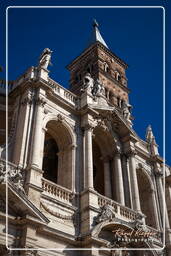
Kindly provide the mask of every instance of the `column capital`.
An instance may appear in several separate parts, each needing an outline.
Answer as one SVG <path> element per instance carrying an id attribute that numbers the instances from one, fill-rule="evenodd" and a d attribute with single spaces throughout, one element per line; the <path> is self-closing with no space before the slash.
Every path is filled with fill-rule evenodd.
<path id="1" fill-rule="evenodd" d="M 33 95 L 28 95 L 22 100 L 21 104 L 24 106 L 25 105 L 32 105 L 34 101 L 34 99 Z"/>
<path id="2" fill-rule="evenodd" d="M 115 149 L 114 153 L 114 157 L 117 156 L 119 157 L 121 154 L 122 153 L 120 149 Z"/>
<path id="3" fill-rule="evenodd" d="M 95 125 L 91 123 L 88 123 L 84 125 L 83 128 L 84 131 L 89 130 L 93 131 L 93 130 L 95 127 Z"/>
<path id="4" fill-rule="evenodd" d="M 43 97 L 39 96 L 36 100 L 35 98 L 35 103 L 36 105 L 40 105 L 41 107 L 45 107 L 44 106 L 47 102 L 47 100 Z"/>
<path id="5" fill-rule="evenodd" d="M 128 157 L 137 155 L 137 151 L 133 148 L 129 148 L 131 149 L 128 149 L 125 153 Z"/>

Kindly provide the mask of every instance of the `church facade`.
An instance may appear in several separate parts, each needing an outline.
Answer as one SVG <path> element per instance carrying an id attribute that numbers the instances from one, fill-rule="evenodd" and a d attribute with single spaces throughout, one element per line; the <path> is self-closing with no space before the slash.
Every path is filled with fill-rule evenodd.
<path id="1" fill-rule="evenodd" d="M 93 26 L 93 39 L 91 44 L 67 66 L 70 73 L 70 90 L 65 88 L 50 78 L 48 67 L 52 53 L 50 49 L 46 48 L 40 57 L 38 66 L 30 68 L 14 82 L 8 96 L 8 123 L 9 131 L 7 145 L 5 141 L 5 122 L 1 124 L 0 173 L 0 255 L 12 255 L 21 256 L 25 255 L 46 256 L 70 255 L 79 256 L 112 256 L 116 255 L 129 256 L 171 255 L 171 170 L 159 155 L 158 148 L 151 126 L 147 128 L 145 141 L 138 137 L 132 126 L 133 122 L 129 100 L 129 91 L 126 74 L 127 64 L 112 52 L 108 48 L 99 31 L 96 21 Z M 5 121 L 5 97 L 2 83 L 0 92 L 1 102 L 0 114 Z M 5 193 L 8 199 L 7 206 L 5 202 Z"/>

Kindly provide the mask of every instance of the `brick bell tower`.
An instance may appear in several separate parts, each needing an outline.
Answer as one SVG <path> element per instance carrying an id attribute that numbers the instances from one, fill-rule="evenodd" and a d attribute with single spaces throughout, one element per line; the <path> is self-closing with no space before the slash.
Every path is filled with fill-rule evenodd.
<path id="1" fill-rule="evenodd" d="M 91 41 L 88 47 L 66 67 L 70 72 L 71 76 L 70 77 L 70 90 L 79 96 L 81 92 L 81 88 L 83 85 L 83 78 L 86 73 L 90 73 L 91 77 L 95 80 L 99 79 L 100 83 L 105 87 L 105 91 L 106 97 L 109 103 L 110 104 L 115 106 L 121 109 L 125 103 L 129 104 L 128 96 L 129 90 L 127 86 L 127 80 L 125 72 L 128 66 L 126 63 L 113 53 L 110 50 L 101 35 L 99 29 L 98 23 L 94 19 Z"/>

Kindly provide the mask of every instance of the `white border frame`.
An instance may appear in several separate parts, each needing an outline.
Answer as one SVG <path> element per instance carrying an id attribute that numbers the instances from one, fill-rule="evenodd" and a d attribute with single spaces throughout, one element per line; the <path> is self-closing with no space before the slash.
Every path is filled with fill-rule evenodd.
<path id="1" fill-rule="evenodd" d="M 163 177 L 164 183 L 163 181 L 164 189 L 164 196 L 165 194 L 165 168 L 166 170 L 165 163 L 165 119 L 166 121 L 165 114 L 165 44 L 166 40 L 165 27 L 165 8 L 162 6 L 8 6 L 6 9 L 6 145 L 8 145 L 8 11 L 9 9 L 24 8 L 59 8 L 71 8 L 75 9 L 84 8 L 106 8 L 104 9 L 113 8 L 130 8 L 136 9 L 142 8 L 146 9 L 147 8 L 154 9 L 158 8 L 163 10 L 163 161 Z M 106 250 L 110 251 L 114 250 L 118 250 L 121 251 L 126 249 L 124 248 L 89 248 L 47 248 L 49 249 L 43 248 L 12 248 L 8 247 L 8 182 L 7 172 L 6 174 L 6 247 L 11 251 L 31 251 L 35 250 L 40 251 L 58 251 L 71 250 L 76 251 L 80 250 L 84 251 L 91 250 L 95 251 L 100 250 Z M 161 248 L 126 248 L 127 251 L 155 251 L 153 250 L 159 251 L 163 250 L 165 247 L 165 238 L 166 234 L 165 225 L 165 215 L 166 207 L 165 200 L 163 200 L 163 247 Z M 6 147 L 6 170 L 7 170 L 8 163 L 7 165 L 8 158 L 8 147 Z"/>

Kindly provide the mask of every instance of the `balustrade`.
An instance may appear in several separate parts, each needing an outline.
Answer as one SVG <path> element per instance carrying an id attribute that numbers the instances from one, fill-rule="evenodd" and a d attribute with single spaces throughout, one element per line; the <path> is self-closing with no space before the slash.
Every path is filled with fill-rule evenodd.
<path id="1" fill-rule="evenodd" d="M 50 181 L 43 178 L 42 179 L 42 186 L 44 193 L 51 197 L 70 204 L 73 197 L 73 193 L 69 189 L 62 187 L 61 186 Z"/>

